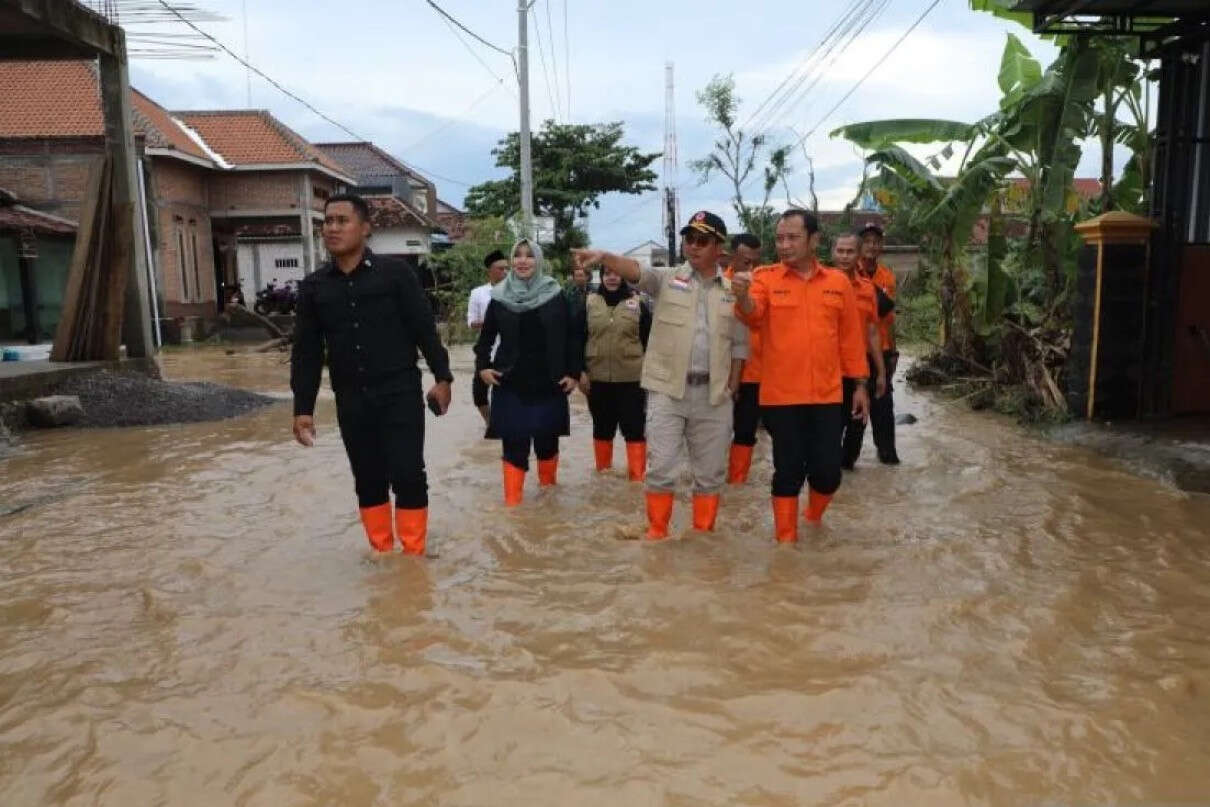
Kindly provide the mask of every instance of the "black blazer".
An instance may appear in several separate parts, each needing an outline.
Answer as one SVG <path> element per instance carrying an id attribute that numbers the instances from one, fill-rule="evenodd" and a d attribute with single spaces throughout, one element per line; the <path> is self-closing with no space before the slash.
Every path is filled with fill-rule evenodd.
<path id="1" fill-rule="evenodd" d="M 583 350 L 579 317 L 575 316 L 565 295 L 559 294 L 535 310 L 541 321 L 546 339 L 547 365 L 552 376 L 551 381 L 557 384 L 565 375 L 577 380 L 583 368 Z M 493 299 L 487 309 L 482 327 L 474 349 L 476 357 L 475 368 L 477 373 L 488 368 L 500 371 L 507 377 L 518 360 L 520 343 L 520 315 Z M 493 360 L 492 352 L 497 336 L 501 339 Z"/>

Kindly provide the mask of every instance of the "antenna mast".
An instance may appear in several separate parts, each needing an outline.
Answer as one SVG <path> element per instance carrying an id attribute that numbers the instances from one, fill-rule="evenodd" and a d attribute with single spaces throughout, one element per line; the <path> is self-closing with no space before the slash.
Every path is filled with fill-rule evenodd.
<path id="1" fill-rule="evenodd" d="M 665 137 L 663 161 L 663 227 L 667 242 L 668 252 L 668 262 L 670 266 L 676 265 L 677 249 L 677 229 L 680 218 L 679 205 L 677 195 L 678 183 L 678 164 L 675 116 L 674 68 L 673 62 L 667 62 L 665 67 L 666 83 L 665 118 Z"/>

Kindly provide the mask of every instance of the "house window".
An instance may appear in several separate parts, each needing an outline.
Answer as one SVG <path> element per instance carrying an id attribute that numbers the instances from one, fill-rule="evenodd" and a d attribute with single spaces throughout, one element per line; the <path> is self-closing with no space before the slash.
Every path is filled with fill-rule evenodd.
<path id="1" fill-rule="evenodd" d="M 194 300 L 200 302 L 203 297 L 201 287 L 201 279 L 198 252 L 197 226 L 195 221 L 190 220 L 189 224 L 190 234 L 190 262 L 193 284 Z"/>
<path id="2" fill-rule="evenodd" d="M 181 287 L 181 301 L 187 301 L 191 298 L 190 281 L 191 274 L 187 268 L 186 234 L 183 220 L 177 217 L 175 223 L 178 268 L 180 273 Z"/>
<path id="3" fill-rule="evenodd" d="M 299 264 L 299 258 L 277 258 L 275 261 L 275 269 L 298 268 Z"/>
<path id="4" fill-rule="evenodd" d="M 317 198 L 321 200 L 326 200 L 329 196 L 329 191 L 323 187 L 313 186 L 313 195 Z"/>

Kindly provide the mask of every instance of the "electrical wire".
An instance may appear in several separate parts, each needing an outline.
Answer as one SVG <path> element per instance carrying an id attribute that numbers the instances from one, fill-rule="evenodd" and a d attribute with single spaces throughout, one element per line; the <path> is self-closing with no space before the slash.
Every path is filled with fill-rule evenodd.
<path id="1" fill-rule="evenodd" d="M 481 95 L 477 98 L 464 110 L 457 116 L 449 118 L 440 125 L 414 141 L 402 147 L 401 151 L 410 151 L 456 123 L 475 109 L 503 86 L 502 82 L 491 86 Z"/>
<path id="2" fill-rule="evenodd" d="M 295 101 L 323 120 L 331 124 L 360 142 L 371 142 L 369 139 L 353 131 L 345 125 L 325 114 L 310 103 L 285 87 L 251 63 L 241 57 L 219 40 L 199 27 L 164 0 L 157 0 L 163 7 L 171 12 L 184 23 L 210 41 L 232 58 L 264 80 L 284 95 Z M 454 179 L 400 160 L 400 162 L 419 173 L 427 175 L 461 186 L 470 187 L 472 183 Z"/>
<path id="3" fill-rule="evenodd" d="M 489 48 L 503 55 L 513 58 L 512 52 L 499 47 L 480 36 L 462 23 L 443 9 L 433 0 L 426 0 L 427 3 L 443 17 L 473 38 Z"/>
<path id="4" fill-rule="evenodd" d="M 551 69 L 554 85 L 554 93 L 562 111 L 562 98 L 558 68 L 556 57 L 556 47 L 553 34 L 553 29 L 551 21 L 551 10 L 550 8 L 552 0 L 544 0 L 545 13 L 547 24 L 547 39 L 549 47 L 551 51 Z M 566 113 L 562 113 L 564 122 L 568 122 Z"/>
<path id="5" fill-rule="evenodd" d="M 567 0 L 562 1 L 564 29 L 565 75 L 565 80 L 567 91 L 567 104 L 566 108 L 567 122 L 571 124 L 572 112 L 572 93 L 571 72 L 570 47 Z"/>
<path id="6" fill-rule="evenodd" d="M 529 7 L 534 24 L 534 29 L 539 51 L 540 59 L 543 70 L 543 80 L 546 88 L 551 110 L 551 116 L 557 120 L 560 116 L 560 109 L 557 103 L 558 92 L 557 87 L 553 90 L 542 43 L 541 26 L 538 20 L 536 11 L 533 11 L 533 3 Z"/>
<path id="7" fill-rule="evenodd" d="M 443 15 L 442 20 L 471 56 L 501 84 L 504 84 L 505 80 L 490 67 L 471 46 L 470 44 L 463 39 L 458 29 Z M 516 93 L 509 86 L 509 89 L 516 97 Z"/>

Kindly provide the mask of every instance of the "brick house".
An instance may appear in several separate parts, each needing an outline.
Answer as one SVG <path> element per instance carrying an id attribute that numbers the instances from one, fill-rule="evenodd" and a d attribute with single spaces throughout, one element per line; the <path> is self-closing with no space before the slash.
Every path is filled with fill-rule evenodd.
<path id="1" fill-rule="evenodd" d="M 420 258 L 432 252 L 434 235 L 439 233 L 441 226 L 432 214 L 439 206 L 435 185 L 372 143 L 365 142 L 317 143 L 318 149 L 348 170 L 356 179 L 354 190 L 365 198 L 371 207 L 373 230 L 370 247 L 378 253 L 402 258 L 415 268 L 419 268 Z"/>
<path id="2" fill-rule="evenodd" d="M 157 304 L 161 317 L 177 320 L 213 318 L 222 308 L 226 293 L 241 282 L 248 302 L 268 280 L 300 278 L 318 264 L 323 200 L 354 182 L 344 169 L 264 111 L 171 112 L 132 89 L 133 124 L 148 201 L 147 219 L 154 260 Z M 78 222 L 91 165 L 103 150 L 103 123 L 95 63 L 86 61 L 0 62 L 0 186 L 10 189 L 27 207 Z"/>
<path id="3" fill-rule="evenodd" d="M 356 183 L 343 167 L 263 110 L 179 112 L 175 115 L 187 132 L 208 151 L 216 167 L 207 177 L 209 214 L 213 228 L 218 276 L 228 288 L 239 282 L 250 304 L 256 291 L 270 281 L 299 280 L 322 262 L 320 227 L 326 198 Z"/>
<path id="4" fill-rule="evenodd" d="M 467 218 L 465 212 L 453 206 L 442 200 L 438 199 L 437 206 L 436 219 L 451 243 L 456 244 L 463 240 L 467 235 Z"/>

